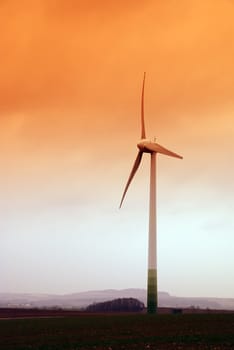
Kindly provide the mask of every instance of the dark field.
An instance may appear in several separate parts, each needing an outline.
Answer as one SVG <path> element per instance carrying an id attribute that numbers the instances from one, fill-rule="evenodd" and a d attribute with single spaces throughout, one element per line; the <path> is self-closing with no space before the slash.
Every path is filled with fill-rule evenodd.
<path id="1" fill-rule="evenodd" d="M 234 349 L 234 313 L 213 313 L 207 314 L 161 314 L 153 316 L 145 314 L 108 314 L 104 315 L 96 314 L 79 314 L 71 316 L 40 318 L 20 318 L 0 320 L 0 350 L 24 350 L 29 349 L 52 350 L 67 349 L 71 350 L 94 349 L 118 350 L 123 349 L 153 349 L 157 350 L 164 349 L 211 349 L 215 350 L 224 349 Z"/>

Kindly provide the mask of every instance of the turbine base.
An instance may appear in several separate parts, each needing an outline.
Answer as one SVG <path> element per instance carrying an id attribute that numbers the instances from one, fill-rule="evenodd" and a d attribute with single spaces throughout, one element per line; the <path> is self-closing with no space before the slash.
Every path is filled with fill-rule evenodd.
<path id="1" fill-rule="evenodd" d="M 149 269 L 148 272 L 148 278 L 147 297 L 147 311 L 149 314 L 153 314 L 157 313 L 157 306 L 158 308 L 157 301 L 157 270 L 155 269 Z"/>

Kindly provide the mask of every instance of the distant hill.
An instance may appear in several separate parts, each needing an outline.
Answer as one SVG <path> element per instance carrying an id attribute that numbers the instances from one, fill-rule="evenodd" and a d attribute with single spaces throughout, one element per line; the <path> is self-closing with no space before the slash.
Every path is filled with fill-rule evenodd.
<path id="1" fill-rule="evenodd" d="M 120 298 L 134 298 L 139 300 L 146 305 L 146 290 L 142 289 L 128 289 L 118 290 L 108 289 L 110 290 L 92 291 L 82 292 L 64 295 L 42 294 L 2 293 L 0 293 L 0 307 L 24 307 L 29 308 L 33 307 L 44 308 L 51 308 L 55 307 L 66 308 L 78 308 L 76 309 L 85 308 L 90 304 L 108 301 Z M 159 292 L 158 298 L 160 307 L 172 307 L 187 308 L 191 307 L 195 308 L 225 310 L 234 310 L 234 298 L 230 299 L 220 298 L 202 298 L 180 297 L 172 296 L 166 292 Z"/>

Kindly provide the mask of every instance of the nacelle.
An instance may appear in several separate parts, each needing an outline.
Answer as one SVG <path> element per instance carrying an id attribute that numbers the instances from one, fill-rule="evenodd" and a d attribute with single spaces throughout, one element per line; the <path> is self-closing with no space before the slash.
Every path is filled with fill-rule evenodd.
<path id="1" fill-rule="evenodd" d="M 153 151 L 149 150 L 148 145 L 153 143 L 151 142 L 153 141 L 151 141 L 148 139 L 141 139 L 140 142 L 137 143 L 137 146 L 141 152 L 148 153 L 153 153 L 151 152 Z"/>

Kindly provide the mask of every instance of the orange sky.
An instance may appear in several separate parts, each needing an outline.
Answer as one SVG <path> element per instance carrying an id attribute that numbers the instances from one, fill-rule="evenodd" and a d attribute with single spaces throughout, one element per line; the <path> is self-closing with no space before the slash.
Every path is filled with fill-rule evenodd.
<path id="1" fill-rule="evenodd" d="M 94 197 L 92 186 L 99 186 L 96 193 L 98 200 L 103 197 L 104 185 L 109 186 L 108 193 L 114 193 L 110 203 L 118 205 L 122 189 L 135 156 L 135 144 L 139 137 L 140 94 L 143 72 L 147 71 L 145 96 L 146 104 L 146 129 L 150 138 L 157 137 L 158 142 L 186 157 L 182 164 L 162 160 L 162 176 L 175 186 L 183 184 L 197 191 L 199 178 L 202 182 L 201 189 L 222 186 L 222 193 L 228 194 L 227 186 L 232 186 L 233 172 L 233 145 L 234 125 L 233 120 L 234 102 L 234 2 L 230 0 L 210 0 L 126 1 L 24 0 L 5 0 L 0 3 L 0 158 L 2 165 L 0 190 L 12 202 L 20 201 L 23 196 L 30 201 L 39 199 L 62 200 L 70 193 L 84 201 L 86 190 L 89 194 L 88 201 Z M 171 171 L 174 175 L 174 180 L 170 180 Z"/>
<path id="2" fill-rule="evenodd" d="M 116 93 L 122 101 L 121 95 L 127 96 L 133 93 L 134 80 L 142 76 L 142 70 L 146 70 L 151 78 L 151 93 L 157 100 L 156 108 L 165 109 L 164 105 L 169 104 L 181 109 L 194 107 L 194 105 L 205 106 L 215 102 L 218 96 L 220 104 L 230 102 L 233 77 L 233 36 L 234 32 L 233 17 L 233 1 L 223 0 L 201 1 L 193 0 L 176 2 L 172 0 L 165 2 L 146 1 L 144 4 L 131 1 L 126 1 L 111 5 L 106 2 L 88 2 L 84 5 L 80 5 L 80 1 L 26 1 L 4 1 L 1 5 L 1 81 L 1 110 L 8 112 L 20 111 L 68 106 L 72 103 L 77 107 L 84 108 L 91 103 L 99 104 L 99 108 L 105 108 L 105 99 L 108 106 L 116 102 Z"/>

